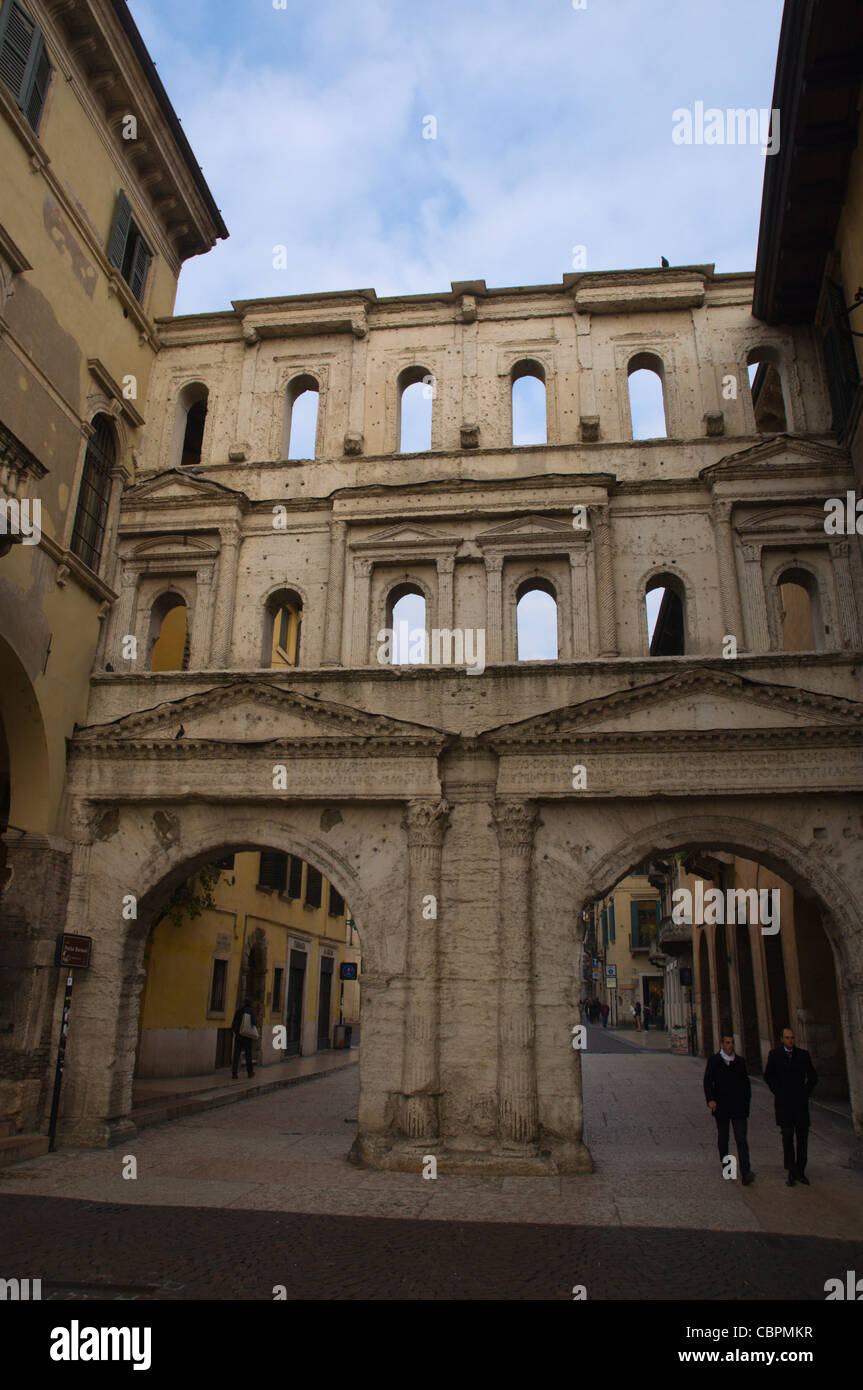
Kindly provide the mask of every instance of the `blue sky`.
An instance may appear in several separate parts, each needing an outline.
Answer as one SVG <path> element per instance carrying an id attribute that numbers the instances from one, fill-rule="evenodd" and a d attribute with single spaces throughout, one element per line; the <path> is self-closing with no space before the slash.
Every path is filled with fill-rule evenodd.
<path id="1" fill-rule="evenodd" d="M 327 0 L 275 9 L 271 0 L 132 0 L 130 6 L 230 230 L 231 239 L 184 267 L 176 308 L 179 314 L 226 308 L 230 299 L 370 287 L 383 294 L 435 292 L 455 280 L 483 278 L 492 286 L 556 282 L 573 267 L 573 247 L 584 246 L 586 270 L 654 265 L 715 262 L 721 272 L 754 267 L 764 160 L 759 146 L 678 146 L 671 140 L 672 112 L 701 100 L 706 106 L 770 108 L 783 0 L 660 0 L 590 0 L 578 11 L 569 0 L 445 0 L 418 6 L 391 0 Z M 273 269 L 273 246 L 287 247 L 287 268 Z M 437 122 L 436 140 L 423 138 L 429 115 Z"/>

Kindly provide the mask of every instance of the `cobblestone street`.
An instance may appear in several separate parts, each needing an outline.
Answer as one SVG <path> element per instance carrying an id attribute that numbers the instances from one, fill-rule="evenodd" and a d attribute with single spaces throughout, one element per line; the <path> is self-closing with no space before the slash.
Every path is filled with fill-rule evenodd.
<path id="1" fill-rule="evenodd" d="M 62 1150 L 0 1172 L 4 1263 L 43 1279 L 49 1298 L 270 1298 L 279 1283 L 298 1298 L 570 1298 L 573 1284 L 584 1284 L 591 1299 L 824 1299 L 824 1280 L 863 1267 L 863 1174 L 844 1166 L 851 1146 L 851 1127 L 840 1115 L 814 1109 L 808 1188 L 786 1189 L 769 1093 L 756 1081 L 750 1132 L 756 1181 L 750 1189 L 721 1178 L 712 1124 L 700 1091 L 703 1063 L 590 1029 L 585 1065 L 586 1136 L 597 1168 L 593 1174 L 552 1178 L 488 1178 L 369 1172 L 344 1162 L 355 1131 L 357 1073 L 354 1066 L 268 1095 L 150 1128 L 124 1149 L 102 1151 Z M 121 1177 L 126 1153 L 137 1158 L 137 1179 Z"/>

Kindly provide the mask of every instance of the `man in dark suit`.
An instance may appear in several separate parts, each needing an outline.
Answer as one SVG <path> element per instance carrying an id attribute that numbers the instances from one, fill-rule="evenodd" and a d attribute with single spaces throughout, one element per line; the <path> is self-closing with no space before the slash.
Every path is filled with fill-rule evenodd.
<path id="1" fill-rule="evenodd" d="M 743 1185 L 751 1185 L 755 1176 L 750 1167 L 750 1157 L 747 1136 L 747 1123 L 750 1109 L 751 1087 L 744 1058 L 735 1055 L 733 1035 L 727 1034 L 722 1036 L 720 1052 L 708 1058 L 704 1076 L 704 1090 L 708 1105 L 716 1120 L 719 1156 L 723 1164 L 728 1154 L 729 1130 L 733 1125 Z"/>
<path id="2" fill-rule="evenodd" d="M 787 1171 L 786 1185 L 793 1186 L 797 1181 L 809 1186 L 809 1179 L 805 1176 L 810 1118 L 808 1100 L 819 1080 L 809 1052 L 794 1045 L 794 1033 L 789 1027 L 783 1031 L 781 1045 L 769 1053 L 764 1079 L 774 1097 L 776 1122 L 782 1133 L 784 1164 Z"/>

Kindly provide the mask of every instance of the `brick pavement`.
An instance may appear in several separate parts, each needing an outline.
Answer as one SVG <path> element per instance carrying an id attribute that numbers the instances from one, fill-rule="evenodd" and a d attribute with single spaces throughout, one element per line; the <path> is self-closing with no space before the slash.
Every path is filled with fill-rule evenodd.
<path id="1" fill-rule="evenodd" d="M 592 1029 L 584 1066 L 586 1133 L 596 1167 L 594 1173 L 550 1178 L 518 1178 L 380 1173 L 355 1168 L 344 1160 L 356 1129 L 357 1079 L 354 1067 L 246 1102 L 147 1129 L 123 1150 L 65 1150 L 0 1172 L 0 1204 L 7 1241 L 26 1253 L 32 1273 L 79 1289 L 94 1282 L 142 1289 L 140 1296 L 177 1297 L 235 1296 L 241 1286 L 263 1298 L 290 1254 L 290 1275 L 310 1297 L 470 1297 L 561 1296 L 560 1288 L 587 1281 L 594 1297 L 816 1297 L 826 1278 L 863 1267 L 863 1174 L 844 1166 L 853 1141 L 847 1121 L 826 1112 L 816 1112 L 811 1139 L 811 1188 L 784 1188 L 779 1139 L 768 1091 L 756 1082 L 750 1133 L 757 1183 L 748 1188 L 721 1179 L 713 1126 L 701 1093 L 702 1060 L 634 1048 Z M 230 1266 L 231 1242 L 248 1237 L 251 1265 Z M 121 1177 L 125 1154 L 137 1158 L 136 1180 Z M 271 1249 L 252 1232 L 285 1232 Z"/>

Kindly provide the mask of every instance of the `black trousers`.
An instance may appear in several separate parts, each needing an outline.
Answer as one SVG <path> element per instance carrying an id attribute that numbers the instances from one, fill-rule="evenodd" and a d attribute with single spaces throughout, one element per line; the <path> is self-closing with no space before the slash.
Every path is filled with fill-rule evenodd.
<path id="1" fill-rule="evenodd" d="M 747 1138 L 747 1117 L 733 1117 L 716 1111 L 714 1115 L 717 1126 L 718 1149 L 720 1158 L 723 1161 L 729 1152 L 729 1130 L 732 1125 L 738 1154 L 741 1176 L 745 1176 L 750 1170 L 750 1156 Z"/>
<path id="2" fill-rule="evenodd" d="M 235 1034 L 232 1063 L 232 1076 L 237 1077 L 241 1048 L 244 1054 L 245 1065 L 249 1078 L 254 1074 L 252 1054 L 252 1039 Z"/>
<path id="3" fill-rule="evenodd" d="M 803 1124 L 782 1125 L 781 1130 L 783 1145 L 783 1155 L 784 1167 L 790 1172 L 797 1171 L 805 1173 L 808 1154 L 808 1134 L 809 1126 L 808 1122 Z M 796 1159 L 795 1156 L 795 1135 L 796 1137 Z"/>

